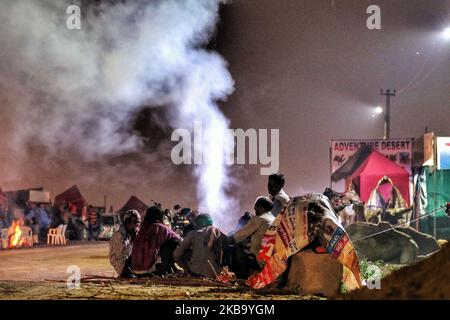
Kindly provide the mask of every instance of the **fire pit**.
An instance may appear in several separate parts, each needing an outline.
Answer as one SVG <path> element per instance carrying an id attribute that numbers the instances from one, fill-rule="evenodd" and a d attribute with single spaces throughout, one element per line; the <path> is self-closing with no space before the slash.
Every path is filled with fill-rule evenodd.
<path id="1" fill-rule="evenodd" d="M 15 220 L 12 224 L 8 229 L 1 229 L 1 249 L 8 249 L 24 247 L 29 247 L 33 246 L 33 242 L 32 229 L 23 225 L 23 221 L 19 220 Z"/>

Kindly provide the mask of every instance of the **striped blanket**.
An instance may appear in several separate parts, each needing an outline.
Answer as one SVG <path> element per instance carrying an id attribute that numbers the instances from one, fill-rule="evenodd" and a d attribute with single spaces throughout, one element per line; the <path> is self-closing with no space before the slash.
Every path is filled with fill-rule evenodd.
<path id="1" fill-rule="evenodd" d="M 350 239 L 336 216 L 328 198 L 321 194 L 308 194 L 303 196 L 292 198 L 267 231 L 263 238 L 260 251 L 257 258 L 264 267 L 261 272 L 253 275 L 246 281 L 247 285 L 253 288 L 262 288 L 273 282 L 286 270 L 288 258 L 304 248 L 314 240 L 318 239 L 323 247 L 344 266 L 343 282 L 348 291 L 362 286 L 357 256 Z"/>

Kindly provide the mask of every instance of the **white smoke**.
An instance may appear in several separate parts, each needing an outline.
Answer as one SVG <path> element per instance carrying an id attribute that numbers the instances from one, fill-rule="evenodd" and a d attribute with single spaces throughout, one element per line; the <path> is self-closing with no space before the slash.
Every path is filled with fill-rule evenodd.
<path id="1" fill-rule="evenodd" d="M 200 206 L 212 214 L 220 226 L 226 223 L 222 216 L 223 209 L 232 205 L 225 192 L 229 182 L 227 169 L 223 163 L 224 129 L 228 128 L 228 121 L 216 105 L 216 101 L 226 99 L 233 90 L 233 81 L 227 69 L 227 62 L 218 54 L 203 48 L 213 34 L 217 22 L 219 5 L 224 0 L 163 0 L 119 1 L 98 6 L 82 6 L 81 30 L 66 29 L 66 9 L 74 1 L 34 0 L 0 2 L 0 113 L 2 120 L 9 124 L 0 129 L 8 150 L 18 156 L 26 150 L 26 144 L 33 140 L 45 145 L 47 158 L 56 157 L 64 150 L 76 149 L 87 160 L 100 160 L 104 157 L 139 151 L 143 144 L 142 139 L 126 127 L 133 115 L 144 105 L 165 105 L 171 108 L 169 123 L 173 127 L 190 127 L 194 121 L 202 121 L 205 138 L 203 150 L 206 161 L 195 169 Z M 232 152 L 232 146 L 226 146 L 226 153 Z"/>

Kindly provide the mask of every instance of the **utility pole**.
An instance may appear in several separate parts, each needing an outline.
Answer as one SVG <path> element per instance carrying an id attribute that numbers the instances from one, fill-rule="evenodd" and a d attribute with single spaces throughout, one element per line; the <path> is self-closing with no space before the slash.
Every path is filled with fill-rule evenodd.
<path id="1" fill-rule="evenodd" d="M 384 139 L 390 139 L 390 101 L 391 97 L 396 96 L 396 90 L 394 89 L 392 93 L 390 89 L 385 90 L 387 91 L 386 92 L 382 89 L 381 88 L 380 93 L 382 96 L 386 96 L 386 106 L 384 114 L 385 118 L 385 122 Z"/>

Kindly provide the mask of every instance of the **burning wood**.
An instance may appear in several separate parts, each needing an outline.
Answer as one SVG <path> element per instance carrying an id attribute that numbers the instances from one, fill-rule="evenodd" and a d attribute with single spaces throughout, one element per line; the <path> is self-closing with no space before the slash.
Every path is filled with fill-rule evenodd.
<path id="1" fill-rule="evenodd" d="M 2 230 L 2 249 L 8 249 L 24 247 L 29 247 L 33 246 L 33 241 L 32 232 L 31 228 L 24 226 L 23 220 L 14 220 L 11 226 L 7 229 Z"/>
<path id="2" fill-rule="evenodd" d="M 20 219 L 18 222 L 14 221 L 13 222 L 11 226 L 8 230 L 9 246 L 9 248 L 20 247 L 22 244 L 23 240 L 21 236 L 22 234 L 20 227 L 20 221 L 21 223 Z"/>

